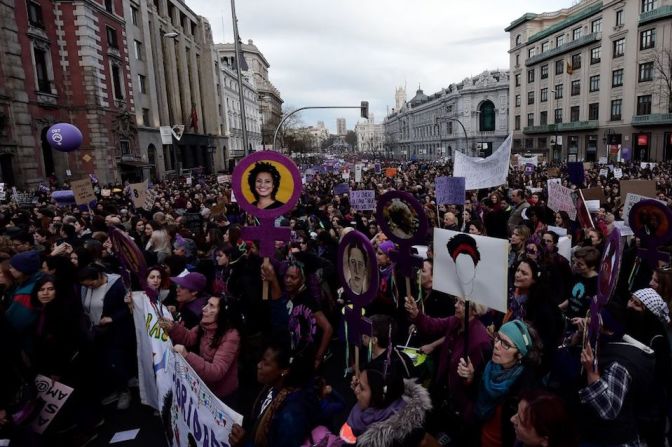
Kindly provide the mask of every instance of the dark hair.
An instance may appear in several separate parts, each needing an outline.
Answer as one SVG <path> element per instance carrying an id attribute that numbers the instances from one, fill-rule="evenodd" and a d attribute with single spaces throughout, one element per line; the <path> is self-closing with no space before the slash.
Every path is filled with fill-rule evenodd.
<path id="1" fill-rule="evenodd" d="M 525 425 L 533 428 L 540 437 L 544 437 L 548 439 L 548 447 L 574 447 L 578 445 L 578 436 L 574 418 L 570 417 L 564 400 L 558 396 L 540 389 L 527 389 L 521 395 L 521 400 L 527 401 L 527 406 L 524 412 Z"/>
<path id="2" fill-rule="evenodd" d="M 240 225 L 238 224 L 233 224 L 228 227 L 229 239 L 229 243 L 235 246 L 238 244 L 242 237 L 242 230 Z"/>
<path id="3" fill-rule="evenodd" d="M 63 224 L 60 231 L 64 233 L 65 233 L 67 239 L 72 239 L 76 237 L 76 231 L 74 226 L 70 224 Z"/>
<path id="4" fill-rule="evenodd" d="M 291 337 L 288 331 L 281 331 L 273 334 L 271 339 L 267 343 L 264 351 L 271 350 L 274 355 L 274 359 L 280 368 L 289 370 L 283 381 L 283 387 L 300 387 L 308 383 L 312 378 L 314 371 L 315 352 L 313 345 L 309 343 L 292 350 L 291 345 Z"/>
<path id="5" fill-rule="evenodd" d="M 481 220 L 476 219 L 472 219 L 469 223 L 468 225 L 471 226 L 473 225 L 479 232 L 482 236 L 486 234 L 486 230 L 484 224 Z"/>
<path id="6" fill-rule="evenodd" d="M 587 266 L 597 269 L 599 265 L 601 259 L 601 255 L 600 251 L 596 248 L 592 246 L 588 246 L 584 247 L 581 247 L 576 250 L 573 256 L 578 259 L 583 259 Z"/>
<path id="7" fill-rule="evenodd" d="M 381 371 L 377 368 L 371 366 L 364 370 L 367 374 L 367 378 L 368 384 L 371 390 L 369 407 L 381 409 L 387 407 L 395 401 L 402 397 L 404 390 L 404 382 L 399 368 L 388 368 L 387 371 Z"/>
<path id="8" fill-rule="evenodd" d="M 542 236 L 547 234 L 551 236 L 555 245 L 557 245 L 559 241 L 559 235 L 553 231 L 548 230 L 544 232 L 543 232 Z"/>
<path id="9" fill-rule="evenodd" d="M 563 228 L 569 229 L 571 226 L 570 218 L 567 212 L 563 210 L 562 210 L 555 213 L 561 216 Z"/>
<path id="10" fill-rule="evenodd" d="M 100 276 L 105 273 L 102 265 L 94 263 L 86 265 L 79 270 L 77 276 L 78 281 L 80 282 L 88 280 L 96 280 L 100 278 Z"/>
<path id="11" fill-rule="evenodd" d="M 397 325 L 395 320 L 388 315 L 380 314 L 375 314 L 370 317 L 372 328 L 372 336 L 377 338 L 377 346 L 384 348 L 388 348 L 391 339 L 395 339 L 397 330 Z"/>
<path id="12" fill-rule="evenodd" d="M 475 266 L 477 265 L 480 260 L 480 253 L 476 242 L 474 238 L 467 234 L 460 233 L 450 238 L 446 246 L 451 257 L 455 262 L 458 255 L 463 254 L 469 255 L 472 259 Z"/>
<path id="13" fill-rule="evenodd" d="M 261 173 L 268 173 L 271 175 L 273 182 L 273 189 L 271 195 L 271 197 L 274 201 L 280 185 L 281 179 L 280 174 L 276 167 L 267 162 L 257 162 L 254 167 L 250 172 L 248 176 L 248 184 L 251 191 L 256 200 L 260 200 L 255 187 L 256 177 Z"/>
<path id="14" fill-rule="evenodd" d="M 535 282 L 538 283 L 540 279 L 541 274 L 541 270 L 538 263 L 534 260 L 525 256 L 514 264 L 514 273 L 523 262 L 529 266 L 532 273 L 532 276 Z"/>
<path id="15" fill-rule="evenodd" d="M 358 239 L 356 239 L 350 243 L 346 247 L 346 264 L 350 257 L 352 249 L 359 249 L 362 253 L 364 260 L 365 265 L 368 270 L 368 265 L 369 261 L 368 257 L 368 253 L 366 250 L 362 241 Z"/>
<path id="16" fill-rule="evenodd" d="M 243 316 L 237 299 L 227 296 L 212 296 L 207 299 L 216 298 L 219 300 L 219 308 L 216 320 L 217 327 L 214 335 L 211 341 L 210 347 L 216 349 L 220 343 L 224 335 L 230 330 L 236 330 L 241 335 L 243 323 Z M 199 324 L 197 332 L 197 339 L 196 346 L 200 346 L 200 341 L 205 332 Z"/>
<path id="17" fill-rule="evenodd" d="M 56 289 L 56 282 L 54 277 L 50 275 L 42 275 L 35 284 L 31 293 L 30 299 L 33 306 L 37 308 L 41 308 L 43 303 L 40 303 L 37 297 L 40 288 L 45 284 L 50 282 L 54 285 L 54 289 Z"/>

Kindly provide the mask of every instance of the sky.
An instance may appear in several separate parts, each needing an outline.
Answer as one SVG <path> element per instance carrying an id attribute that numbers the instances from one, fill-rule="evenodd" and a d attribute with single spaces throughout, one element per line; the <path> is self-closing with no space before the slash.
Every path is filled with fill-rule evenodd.
<path id="1" fill-rule="evenodd" d="M 473 0 L 462 2 L 451 0 L 236 0 L 236 7 L 240 35 L 243 42 L 251 38 L 270 63 L 269 78 L 280 91 L 286 108 L 326 105 L 359 105 L 361 100 L 368 100 L 377 123 L 382 122 L 389 108 L 394 108 L 395 87 L 405 86 L 409 101 L 420 85 L 428 96 L 451 84 L 481 73 L 485 70 L 509 69 L 509 36 L 503 29 L 526 12 L 541 13 L 569 7 L 578 0 Z M 215 43 L 233 41 L 232 17 L 229 0 L 185 0 L 192 11 L 209 19 Z M 306 125 L 313 125 L 320 119 L 335 134 L 337 117 L 345 117 L 348 129 L 353 129 L 359 118 L 359 110 L 301 111 L 301 121 Z"/>

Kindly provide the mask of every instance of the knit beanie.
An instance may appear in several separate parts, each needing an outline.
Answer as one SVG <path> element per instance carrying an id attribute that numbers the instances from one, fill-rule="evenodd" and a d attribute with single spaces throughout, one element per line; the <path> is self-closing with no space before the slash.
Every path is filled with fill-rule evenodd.
<path id="1" fill-rule="evenodd" d="M 31 275 L 35 273 L 40 270 L 42 263 L 40 255 L 37 251 L 27 251 L 14 255 L 10 260 L 10 266 L 19 271 L 27 275 Z"/>
<path id="2" fill-rule="evenodd" d="M 653 288 L 646 288 L 635 291 L 632 295 L 643 303 L 646 308 L 664 323 L 668 323 L 670 322 L 668 306 L 659 294 Z"/>

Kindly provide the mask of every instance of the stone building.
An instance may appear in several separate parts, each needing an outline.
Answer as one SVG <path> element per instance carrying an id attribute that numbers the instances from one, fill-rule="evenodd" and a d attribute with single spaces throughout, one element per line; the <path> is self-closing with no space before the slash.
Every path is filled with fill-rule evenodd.
<path id="1" fill-rule="evenodd" d="M 357 138 L 357 150 L 360 152 L 378 154 L 382 154 L 384 150 L 384 128 L 383 124 L 376 124 L 373 113 L 370 112 L 368 120 L 360 120 L 355 127 L 355 131 Z"/>
<path id="2" fill-rule="evenodd" d="M 262 143 L 266 148 L 273 144 L 273 137 L 275 130 L 282 118 L 282 107 L 283 101 L 279 90 L 273 85 L 269 79 L 269 72 L 270 65 L 264 56 L 251 39 L 245 44 L 241 44 L 241 51 L 245 60 L 247 67 L 243 66 L 243 73 L 250 77 L 250 81 L 255 87 L 257 91 L 259 111 L 261 118 Z M 235 58 L 235 49 L 233 43 L 225 43 L 216 45 L 218 56 L 227 58 L 229 66 L 235 71 L 236 67 Z"/>
<path id="3" fill-rule="evenodd" d="M 336 121 L 336 125 L 337 129 L 336 134 L 339 136 L 345 136 L 347 133 L 346 119 L 344 118 L 337 118 Z"/>
<path id="4" fill-rule="evenodd" d="M 578 160 L 597 161 L 603 157 L 615 158 L 619 155 L 636 160 L 672 160 L 672 85 L 663 82 L 663 72 L 669 80 L 672 73 L 672 0 L 651 0 L 608 2 L 597 0 L 582 0 L 570 7 L 558 11 L 524 15 L 511 23 L 506 29 L 510 36 L 510 96 L 511 110 L 509 123 L 514 135 L 514 151 L 537 152 L 555 160 Z"/>
<path id="5" fill-rule="evenodd" d="M 419 86 L 414 98 L 406 102 L 405 88 L 397 88 L 395 96 L 396 106 L 383 122 L 384 134 L 384 152 L 387 157 L 415 159 L 434 159 L 442 157 L 452 157 L 454 151 L 458 150 L 472 156 L 487 156 L 505 140 L 508 134 L 508 102 L 509 76 L 508 71 L 485 71 L 479 75 L 449 86 L 427 97 Z"/>

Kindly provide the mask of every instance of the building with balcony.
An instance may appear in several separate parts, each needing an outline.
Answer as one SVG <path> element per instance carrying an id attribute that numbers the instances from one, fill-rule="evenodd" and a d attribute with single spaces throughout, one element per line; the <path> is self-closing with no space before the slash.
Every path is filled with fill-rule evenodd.
<path id="1" fill-rule="evenodd" d="M 464 79 L 461 83 L 452 84 L 438 92 L 428 96 L 419 87 L 414 97 L 407 102 L 405 88 L 397 88 L 395 94 L 395 107 L 383 121 L 384 137 L 384 152 L 386 157 L 417 159 L 433 159 L 441 157 L 452 157 L 454 151 L 458 150 L 471 156 L 487 156 L 503 142 L 508 135 L 509 85 L 509 71 L 485 71 L 479 75 Z"/>
<path id="2" fill-rule="evenodd" d="M 512 22 L 506 29 L 510 36 L 510 126 L 513 131 L 513 151 L 537 153 L 553 160 L 596 161 L 603 157 L 616 158 L 623 148 L 628 148 L 634 160 L 672 160 L 672 85 L 665 82 L 672 74 L 672 0 L 647 0 L 612 2 L 597 0 L 583 0 L 568 8 L 552 12 L 526 14 Z"/>
<path id="3" fill-rule="evenodd" d="M 336 121 L 336 126 L 337 130 L 336 131 L 336 135 L 341 136 L 345 136 L 347 133 L 346 119 L 344 118 L 337 118 Z"/>
<path id="4" fill-rule="evenodd" d="M 368 120 L 360 120 L 355 127 L 355 131 L 357 138 L 357 151 L 372 154 L 382 154 L 384 151 L 384 129 L 383 124 L 376 124 L 373 113 L 370 112 Z"/>

